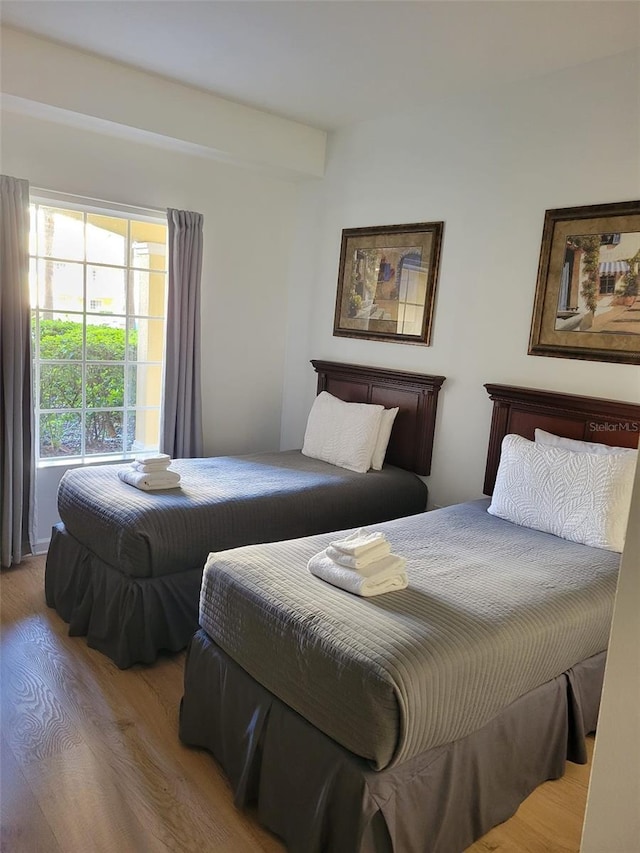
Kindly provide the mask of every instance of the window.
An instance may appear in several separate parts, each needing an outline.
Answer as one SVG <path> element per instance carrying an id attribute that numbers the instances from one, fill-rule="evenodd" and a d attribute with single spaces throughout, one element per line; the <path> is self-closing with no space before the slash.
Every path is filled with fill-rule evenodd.
<path id="1" fill-rule="evenodd" d="M 139 451 L 158 449 L 165 328 L 167 233 L 166 220 L 73 204 L 60 204 L 49 199 L 31 199 L 30 276 L 37 448 L 38 460 L 61 459 L 95 461 L 97 457 L 125 458 Z"/>
<path id="2" fill-rule="evenodd" d="M 615 291 L 615 287 L 616 279 L 615 275 L 606 274 L 600 276 L 600 280 L 599 291 L 600 295 L 613 294 Z"/>

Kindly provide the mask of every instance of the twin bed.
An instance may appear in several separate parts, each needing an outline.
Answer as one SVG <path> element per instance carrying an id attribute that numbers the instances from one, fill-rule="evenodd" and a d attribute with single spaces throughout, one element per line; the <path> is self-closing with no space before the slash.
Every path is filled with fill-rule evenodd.
<path id="1" fill-rule="evenodd" d="M 198 605 L 203 567 L 210 551 L 305 536 L 346 527 L 370 524 L 425 511 L 428 491 L 420 476 L 430 472 L 438 393 L 445 378 L 314 360 L 318 393 L 325 391 L 347 402 L 363 402 L 399 408 L 383 470 L 359 474 L 292 451 L 174 461 L 171 467 L 182 475 L 179 489 L 144 493 L 120 481 L 117 466 L 94 466 L 67 472 L 59 485 L 58 504 L 61 522 L 54 527 L 45 572 L 45 599 L 69 624 L 70 635 L 86 635 L 88 644 L 106 654 L 122 669 L 137 663 L 152 663 L 160 652 L 184 649 L 198 626 Z"/>
<path id="2" fill-rule="evenodd" d="M 318 580 L 306 570 L 307 560 L 335 538 L 335 533 L 211 554 L 203 576 L 199 629 L 188 649 L 179 733 L 184 743 L 209 749 L 229 776 L 238 806 L 255 804 L 260 821 L 282 838 L 290 851 L 345 853 L 376 851 L 456 853 L 510 815 L 537 784 L 563 774 L 566 760 L 585 762 L 585 734 L 595 730 L 619 560 L 617 552 L 585 546 L 487 514 L 488 499 L 375 525 L 407 560 L 410 588 L 371 599 L 357 598 Z M 635 446 L 640 408 L 629 404 L 488 384 L 494 406 L 484 493 L 493 492 L 503 436 L 514 433 L 533 440 L 535 427 L 569 438 Z"/>
<path id="3" fill-rule="evenodd" d="M 357 475 L 290 453 L 180 463 L 187 495 L 161 495 L 150 519 L 141 513 L 131 487 L 117 486 L 114 506 L 122 513 L 105 520 L 103 494 L 117 484 L 102 474 L 75 501 L 61 491 L 62 524 L 55 532 L 47 564 L 47 601 L 121 667 L 153 660 L 159 649 L 181 649 L 200 624 L 188 647 L 179 734 L 185 744 L 210 750 L 228 775 L 238 806 L 254 805 L 262 823 L 282 838 L 292 853 L 457 853 L 510 815 L 540 782 L 563 775 L 566 760 L 586 761 L 585 735 L 595 729 L 620 555 L 505 521 L 488 513 L 489 499 L 425 513 L 426 490 L 414 473 L 429 473 L 439 378 L 315 361 L 319 388 L 348 401 L 401 406 L 382 474 Z M 536 427 L 567 438 L 636 447 L 640 406 L 500 385 L 486 385 L 494 405 L 483 492 L 492 495 L 504 436 L 512 433 L 532 440 Z M 407 560 L 409 588 L 368 599 L 352 596 L 313 577 L 306 569 L 309 558 L 337 537 L 333 531 L 374 524 Z M 200 505 L 209 481 L 224 486 L 224 498 L 213 493 Z M 393 493 L 396 470 L 404 483 Z"/>

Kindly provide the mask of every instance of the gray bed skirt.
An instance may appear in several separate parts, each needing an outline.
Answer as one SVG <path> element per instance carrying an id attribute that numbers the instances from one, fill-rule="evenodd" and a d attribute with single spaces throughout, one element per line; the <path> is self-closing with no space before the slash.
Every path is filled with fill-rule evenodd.
<path id="1" fill-rule="evenodd" d="M 399 765 L 376 773 L 367 762 L 338 745 L 256 682 L 213 642 L 201 628 L 190 643 L 185 670 L 185 690 L 180 712 L 180 737 L 185 744 L 207 748 L 219 762 L 230 780 L 238 807 L 255 804 L 260 822 L 280 837 L 293 853 L 457 853 L 514 813 L 531 791 L 544 781 L 563 776 L 566 760 L 586 763 L 585 735 L 595 730 L 606 657 L 604 651 L 515 701 L 484 727 L 466 738 L 429 750 Z"/>
<path id="2" fill-rule="evenodd" d="M 45 595 L 48 606 L 53 607 L 69 625 L 69 636 L 86 636 L 88 645 L 111 657 L 119 668 L 126 668 L 135 663 L 153 663 L 160 650 L 175 652 L 185 648 L 198 626 L 198 604 L 202 575 L 202 567 L 153 578 L 136 578 L 121 572 L 106 563 L 80 543 L 59 523 L 53 528 L 45 575 Z"/>

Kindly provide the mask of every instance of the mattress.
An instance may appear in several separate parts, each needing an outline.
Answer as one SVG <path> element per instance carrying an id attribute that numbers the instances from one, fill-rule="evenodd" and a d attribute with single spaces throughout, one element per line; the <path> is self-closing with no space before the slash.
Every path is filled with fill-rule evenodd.
<path id="1" fill-rule="evenodd" d="M 305 567 L 309 558 L 337 537 L 335 533 L 211 554 L 205 567 L 200 604 L 200 624 L 214 642 L 260 684 L 335 741 L 379 770 L 402 763 L 426 750 L 461 738 L 479 729 L 522 695 L 606 649 L 620 555 L 570 542 L 489 516 L 485 499 L 376 525 L 386 534 L 395 552 L 406 556 L 409 588 L 369 599 L 351 595 L 312 576 Z"/>
<path id="2" fill-rule="evenodd" d="M 122 482 L 117 475 L 123 466 L 93 466 L 65 472 L 58 490 L 58 511 L 66 530 L 82 545 L 109 565 L 137 578 L 156 577 L 202 567 L 210 551 L 304 536 L 341 527 L 372 523 L 425 510 L 428 490 L 421 479 L 409 472 L 387 465 L 382 471 L 359 474 L 302 455 L 298 450 L 231 457 L 175 460 L 170 467 L 181 474 L 180 488 L 146 493 Z"/>

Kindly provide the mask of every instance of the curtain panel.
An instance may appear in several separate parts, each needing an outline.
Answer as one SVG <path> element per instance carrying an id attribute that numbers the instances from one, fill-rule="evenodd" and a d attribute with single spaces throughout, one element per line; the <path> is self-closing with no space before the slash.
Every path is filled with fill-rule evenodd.
<path id="1" fill-rule="evenodd" d="M 1 520 L 1 566 L 20 564 L 23 554 L 34 550 L 29 544 L 32 526 L 34 484 L 32 370 L 29 281 L 29 186 L 27 181 L 2 175 L 0 181 L 0 452 Z"/>
<path id="2" fill-rule="evenodd" d="M 203 216 L 198 213 L 168 208 L 169 263 L 166 348 L 164 374 L 164 398 L 160 435 L 160 449 L 174 458 L 200 457 L 203 451 L 200 352 L 200 296 L 203 242 Z"/>

